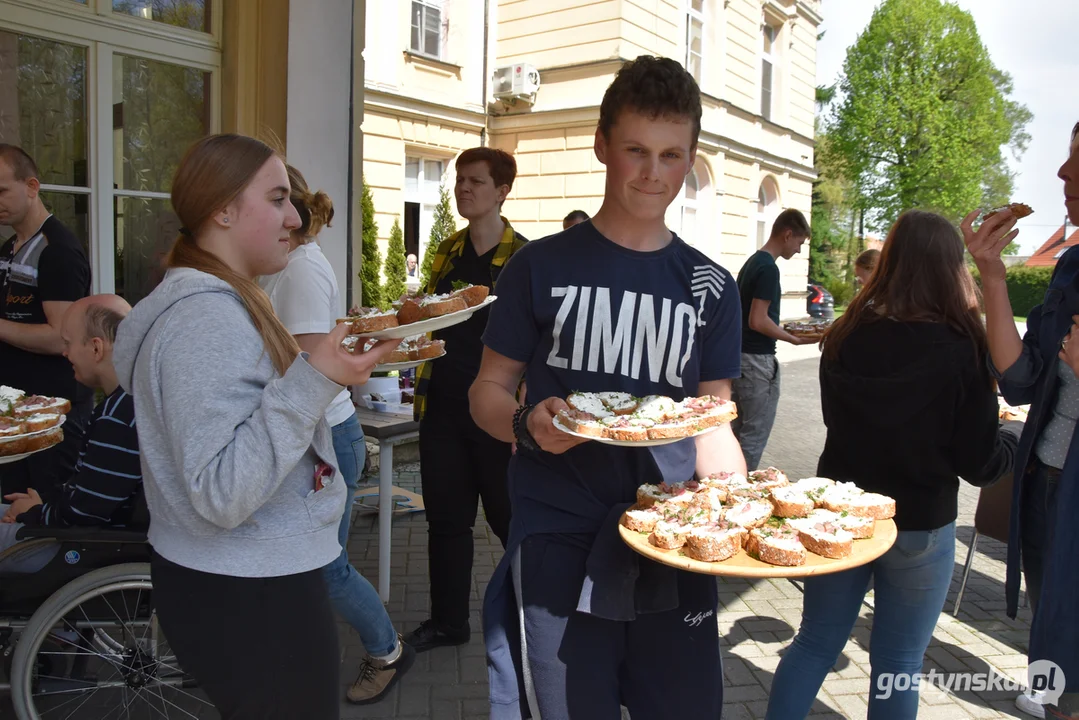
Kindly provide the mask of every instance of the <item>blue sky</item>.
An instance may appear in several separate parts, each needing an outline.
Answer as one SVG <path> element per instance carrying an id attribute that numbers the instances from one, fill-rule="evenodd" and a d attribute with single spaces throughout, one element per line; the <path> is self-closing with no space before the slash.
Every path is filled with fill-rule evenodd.
<path id="1" fill-rule="evenodd" d="M 1018 240 L 1023 254 L 1028 254 L 1042 244 L 1064 221 L 1062 184 L 1055 174 L 1065 158 L 1071 128 L 1079 119 L 1079 0 L 958 0 L 957 4 L 974 16 L 982 39 L 996 65 L 1012 75 L 1015 87 L 1012 98 L 1028 106 L 1035 118 L 1027 129 L 1033 138 L 1020 163 L 1010 159 L 1011 168 L 1018 171 L 1014 200 L 1029 203 L 1035 210 L 1035 214 L 1021 221 Z M 847 49 L 867 25 L 878 2 L 874 0 L 823 0 L 824 22 L 820 29 L 827 33 L 818 46 L 817 71 L 819 84 L 825 85 L 833 83 L 841 70 Z"/>

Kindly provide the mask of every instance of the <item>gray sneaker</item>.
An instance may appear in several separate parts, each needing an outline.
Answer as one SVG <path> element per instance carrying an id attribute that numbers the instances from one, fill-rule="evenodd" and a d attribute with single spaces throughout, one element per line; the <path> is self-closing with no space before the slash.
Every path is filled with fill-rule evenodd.
<path id="1" fill-rule="evenodd" d="M 415 650 L 408 644 L 399 640 L 402 652 L 394 662 L 379 661 L 369 656 L 363 660 L 357 679 L 347 692 L 347 700 L 353 704 L 362 705 L 375 703 L 385 697 L 395 684 L 411 667 L 414 663 L 416 655 Z"/>

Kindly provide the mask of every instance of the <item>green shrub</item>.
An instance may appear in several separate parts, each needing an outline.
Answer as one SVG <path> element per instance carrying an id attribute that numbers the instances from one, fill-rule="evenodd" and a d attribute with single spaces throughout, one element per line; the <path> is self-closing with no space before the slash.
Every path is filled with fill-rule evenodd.
<path id="1" fill-rule="evenodd" d="M 1049 285 L 1053 269 L 1052 267 L 1035 267 L 1018 266 L 1007 269 L 1007 284 L 1009 299 L 1013 310 L 1013 314 L 1020 317 L 1026 317 L 1032 308 L 1042 303 L 1046 291 Z"/>
<path id="2" fill-rule="evenodd" d="M 834 303 L 836 307 L 844 307 L 848 305 L 855 293 L 854 285 L 841 278 L 837 278 L 824 283 L 824 288 L 834 297 Z"/>

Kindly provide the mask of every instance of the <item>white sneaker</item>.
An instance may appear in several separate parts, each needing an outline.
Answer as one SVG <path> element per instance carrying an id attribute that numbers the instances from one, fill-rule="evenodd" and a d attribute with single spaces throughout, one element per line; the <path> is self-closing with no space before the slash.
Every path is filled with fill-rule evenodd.
<path id="1" fill-rule="evenodd" d="M 1045 718 L 1045 711 L 1043 705 L 1045 698 L 1045 693 L 1036 691 L 1030 695 L 1025 693 L 1016 697 L 1015 706 L 1021 711 L 1031 716 L 1038 718 Z"/>

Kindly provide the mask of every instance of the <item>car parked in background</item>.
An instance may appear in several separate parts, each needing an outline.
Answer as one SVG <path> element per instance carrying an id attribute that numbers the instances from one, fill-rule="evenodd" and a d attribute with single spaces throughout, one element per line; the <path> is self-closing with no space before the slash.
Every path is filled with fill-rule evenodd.
<path id="1" fill-rule="evenodd" d="M 823 286 L 815 284 L 807 284 L 807 312 L 810 317 L 824 319 L 833 319 L 835 315 L 834 308 L 834 298 Z"/>

